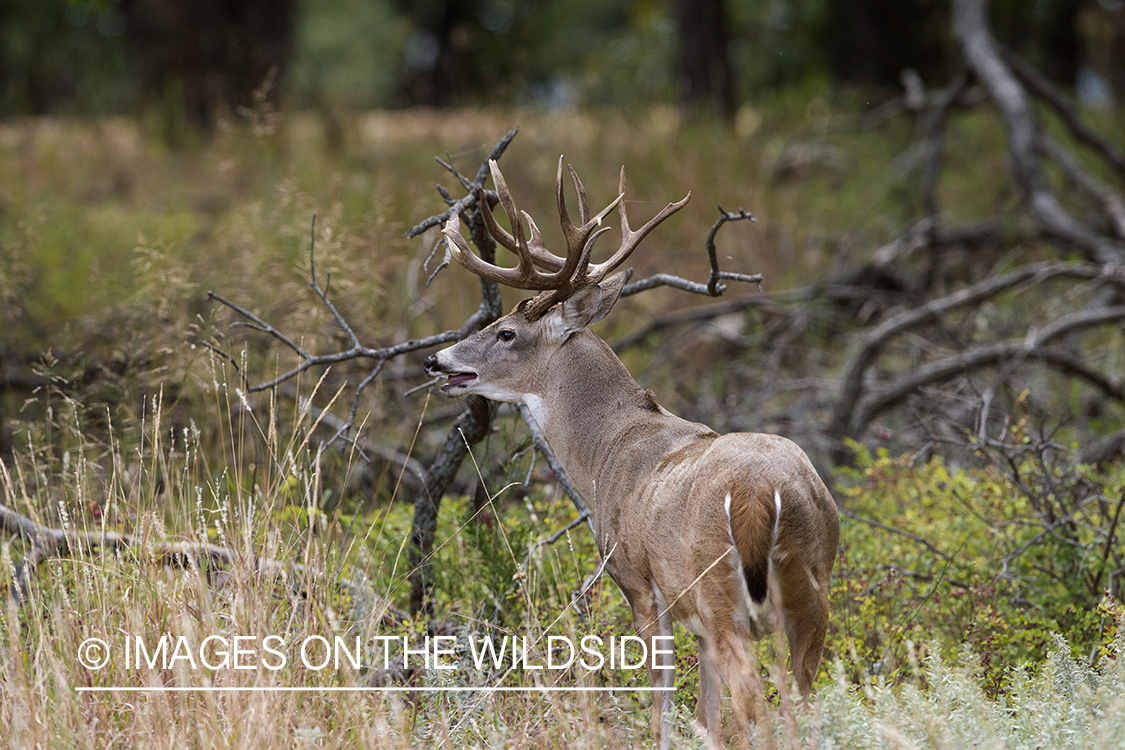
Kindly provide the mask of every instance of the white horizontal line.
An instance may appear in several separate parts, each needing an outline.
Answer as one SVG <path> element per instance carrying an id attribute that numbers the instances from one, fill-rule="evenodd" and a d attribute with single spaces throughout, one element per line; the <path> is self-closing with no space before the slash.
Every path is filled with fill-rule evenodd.
<path id="1" fill-rule="evenodd" d="M 290 693 L 303 692 L 384 692 L 388 693 L 401 692 L 658 692 L 675 691 L 670 687 L 563 687 L 549 686 L 539 687 L 505 686 L 489 687 L 451 686 L 447 687 L 345 687 L 335 686 L 313 687 L 265 686 L 226 687 L 222 686 L 196 687 L 174 686 L 162 687 L 140 686 L 113 686 L 109 687 L 76 687 L 75 692 L 97 692 L 110 693 L 133 692 L 286 692 Z"/>

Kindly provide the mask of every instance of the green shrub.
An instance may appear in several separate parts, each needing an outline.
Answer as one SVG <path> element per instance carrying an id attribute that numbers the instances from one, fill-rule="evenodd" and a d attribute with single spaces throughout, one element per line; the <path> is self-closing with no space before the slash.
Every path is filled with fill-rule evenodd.
<path id="1" fill-rule="evenodd" d="M 1106 652 L 1122 620 L 1121 581 L 1111 573 L 1121 564 L 1117 520 L 1125 494 L 1125 467 L 1117 466 L 1105 471 L 1049 460 L 1058 450 L 1024 441 L 1017 429 L 1011 446 L 978 446 L 981 463 L 954 469 L 938 458 L 918 463 L 908 455 L 893 457 L 882 451 L 874 455 L 858 444 L 856 466 L 842 471 L 843 517 L 842 550 L 832 598 L 835 611 L 828 643 L 837 658 L 852 658 L 853 680 L 862 680 L 861 669 L 894 683 L 917 670 L 909 655 L 911 644 L 930 643 L 948 658 L 967 646 L 979 657 L 985 691 L 993 695 L 1005 690 L 1009 675 L 1022 667 L 1037 668 L 1047 657 L 1053 634 L 1060 634 L 1091 663 Z"/>

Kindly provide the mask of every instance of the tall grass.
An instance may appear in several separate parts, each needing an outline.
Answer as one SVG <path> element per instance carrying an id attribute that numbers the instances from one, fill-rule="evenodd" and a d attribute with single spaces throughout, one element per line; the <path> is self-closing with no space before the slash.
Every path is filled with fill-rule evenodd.
<path id="1" fill-rule="evenodd" d="M 128 530 L 138 543 L 116 551 L 78 546 L 40 566 L 26 602 L 7 601 L 0 617 L 0 738 L 11 748 L 350 747 L 638 747 L 650 743 L 647 698 L 633 693 L 442 693 L 425 688 L 497 684 L 496 671 L 478 672 L 464 650 L 451 657 L 452 671 L 428 669 L 401 680 L 376 669 L 372 635 L 422 635 L 421 623 L 384 620 L 404 581 L 407 514 L 397 505 L 326 516 L 320 503 L 325 490 L 309 413 L 282 414 L 273 403 L 255 410 L 219 363 L 209 362 L 212 420 L 225 445 L 203 445 L 203 430 L 172 429 L 159 396 L 150 399 L 135 426 L 110 422 L 104 440 L 85 433 L 86 412 L 74 400 L 57 398 L 49 405 L 51 437 L 33 432 L 0 475 L 3 503 L 40 523 L 81 533 Z M 1042 670 L 1017 670 L 1000 697 L 986 697 L 979 660 L 966 650 L 955 664 L 945 663 L 936 644 L 894 684 L 865 675 L 867 659 L 841 653 L 822 678 L 810 705 L 794 707 L 770 687 L 755 741 L 759 747 L 876 748 L 1117 748 L 1125 739 L 1125 632 L 1123 627 L 1108 654 L 1095 665 L 1076 660 L 1058 637 Z M 570 589 L 595 558 L 591 544 L 576 537 L 536 551 L 524 569 L 523 552 L 545 527 L 562 523 L 571 510 L 539 491 L 516 501 L 502 497 L 513 488 L 499 475 L 482 510 L 455 502 L 440 532 L 436 567 L 445 578 L 439 615 L 459 633 L 527 634 L 537 661 L 546 658 L 545 635 L 629 634 L 628 612 L 613 585 L 605 581 L 582 607 L 574 605 Z M 270 634 L 294 645 L 311 635 L 363 639 L 365 665 L 357 671 L 348 661 L 315 670 L 286 645 L 283 668 L 263 648 Z M 690 640 L 678 631 L 677 745 L 705 747 L 690 719 L 695 684 Z M 207 668 L 197 647 L 208 637 L 249 637 L 250 669 Z M 159 552 L 169 542 L 221 544 L 237 554 L 229 566 L 183 559 L 173 566 Z M 163 634 L 184 639 L 199 665 L 184 657 L 150 667 L 146 662 Z M 785 653 L 771 641 L 756 649 L 764 674 L 777 684 Z M 99 670 L 82 665 L 79 646 L 92 637 L 109 644 L 108 660 Z M 542 678 L 531 671 L 503 669 L 498 679 L 505 685 L 537 686 Z M 595 676 L 593 684 L 644 685 L 644 672 Z M 3 542 L 0 566 L 9 572 L 26 547 L 17 540 Z M 140 636 L 149 652 L 125 659 L 124 644 Z M 365 688 L 406 684 L 417 690 L 389 693 Z M 562 684 L 592 684 L 587 677 L 566 673 Z M 490 614 L 501 604 L 512 615 L 490 623 Z M 216 665 L 224 653 L 211 647 L 205 656 Z M 514 477 L 527 471 L 522 464 L 503 470 Z"/>
<path id="2" fill-rule="evenodd" d="M 249 432 L 268 456 L 246 476 L 243 462 L 204 457 L 191 430 L 171 435 L 157 399 L 131 445 L 117 439 L 115 427 L 105 445 L 85 439 L 77 404 L 57 404 L 55 430 L 70 431 L 73 447 L 59 460 L 41 446 L 28 445 L 1 474 L 3 503 L 44 523 L 83 533 L 124 526 L 143 542 L 116 552 L 75 547 L 41 566 L 24 605 L 9 599 L 0 616 L 0 737 L 9 748 L 278 748 L 643 747 L 649 740 L 645 700 L 629 694 L 500 694 L 340 692 L 371 685 L 371 670 L 307 668 L 291 657 L 284 669 L 269 669 L 260 641 L 252 641 L 254 669 L 194 667 L 185 659 L 153 669 L 123 656 L 124 640 L 141 636 L 151 647 L 165 632 L 196 645 L 211 635 L 277 636 L 292 644 L 309 635 L 421 633 L 409 622 L 395 629 L 377 623 L 385 608 L 370 609 L 338 585 L 341 573 L 360 580 L 362 573 L 340 554 L 356 541 L 329 532 L 340 520 L 316 522 L 317 467 L 308 464 L 308 417 L 280 426 L 276 412 L 260 415 L 242 408 L 239 395 L 215 374 L 217 421 L 224 423 L 232 459 L 249 448 L 240 435 Z M 841 654 L 806 708 L 768 701 L 756 742 L 760 748 L 1120 748 L 1125 742 L 1125 629 L 1120 629 L 1113 650 L 1093 668 L 1071 656 L 1069 645 L 1057 637 L 1042 671 L 1017 671 L 1004 695 L 992 699 L 983 694 L 979 661 L 967 650 L 956 663 L 945 663 L 933 647 L 906 683 L 892 685 L 873 677 L 855 683 L 849 654 Z M 561 620 L 570 604 L 553 579 L 573 577 L 583 550 L 549 549 L 525 571 L 522 613 L 510 627 L 533 637 L 595 629 L 598 621 L 619 628 L 623 609 L 614 590 L 599 590 L 585 620 Z M 241 555 L 231 567 L 163 564 L 152 551 L 169 541 L 222 543 Z M 394 571 L 387 554 L 402 547 L 405 525 L 387 522 L 393 507 L 367 518 L 362 559 Z M 679 638 L 678 747 L 704 747 L 690 726 L 692 664 L 683 658 L 687 639 Z M 416 688 L 482 684 L 463 652 L 456 671 L 426 670 L 411 682 Z M 443 562 L 447 567 L 488 566 L 467 544 L 467 525 L 459 518 L 441 548 L 462 551 Z M 110 649 L 105 667 L 91 670 L 79 661 L 79 645 L 91 637 L 106 641 Z M 480 606 L 462 599 L 449 604 L 471 631 Z M 399 572 L 380 576 L 374 567 L 371 590 L 392 597 Z M 22 545 L 3 542 L 1 568 L 10 572 Z M 252 561 L 262 558 L 304 563 L 263 573 Z M 516 671 L 504 684 L 534 686 L 539 679 Z M 212 692 L 168 692 L 162 688 L 223 688 Z M 90 687 L 126 688 L 116 693 L 83 692 Z M 517 548 L 505 553 L 510 564 L 522 562 Z M 278 687 L 300 688 L 300 692 L 269 692 Z M 306 514 L 283 513 L 304 506 Z"/>

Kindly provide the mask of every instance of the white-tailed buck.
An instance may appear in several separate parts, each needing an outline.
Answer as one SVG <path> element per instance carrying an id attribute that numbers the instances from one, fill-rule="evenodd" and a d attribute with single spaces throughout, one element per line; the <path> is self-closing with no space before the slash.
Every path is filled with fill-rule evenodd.
<path id="1" fill-rule="evenodd" d="M 518 256 L 518 266 L 506 268 L 483 262 L 463 240 L 456 215 L 444 227 L 454 258 L 474 273 L 512 287 L 541 292 L 520 302 L 508 316 L 426 360 L 427 372 L 449 375 L 441 391 L 452 397 L 476 393 L 496 401 L 525 403 L 572 481 L 592 508 L 596 541 L 608 571 L 628 599 L 640 637 L 671 636 L 673 618 L 697 636 L 700 646 L 700 692 L 696 717 L 714 741 L 719 740 L 721 681 L 729 687 L 743 745 L 747 745 L 755 712 L 753 664 L 747 644 L 785 626 L 797 691 L 807 698 L 821 659 L 828 619 L 828 591 L 839 538 L 839 519 L 834 501 L 804 452 L 787 438 L 764 434 L 717 434 L 707 426 L 678 418 L 657 404 L 650 393 L 639 387 L 613 351 L 588 328 L 609 313 L 623 288 L 625 272 L 609 275 L 653 228 L 684 205 L 688 199 L 669 205 L 638 230 L 629 229 L 624 198 L 624 169 L 618 199 L 591 218 L 583 188 L 572 167 L 570 173 L 578 197 L 580 225 L 571 222 L 565 206 L 561 157 L 557 182 L 558 210 L 566 243 L 565 258 L 548 251 L 532 218 L 523 212 L 531 238 L 526 237 L 520 213 L 495 162 L 489 162 L 500 201 L 513 232 L 503 230 L 480 197 L 485 223 L 497 241 Z M 621 225 L 621 246 L 604 263 L 592 264 L 589 259 L 603 218 L 616 205 Z M 672 691 L 653 693 L 653 730 L 661 747 L 670 747 Z M 673 687 L 674 670 L 649 669 L 653 687 Z"/>

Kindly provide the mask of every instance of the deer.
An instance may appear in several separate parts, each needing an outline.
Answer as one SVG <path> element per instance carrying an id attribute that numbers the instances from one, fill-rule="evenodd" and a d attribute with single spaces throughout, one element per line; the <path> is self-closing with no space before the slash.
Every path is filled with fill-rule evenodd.
<path id="1" fill-rule="evenodd" d="M 839 539 L 839 514 L 833 498 L 802 448 L 783 436 L 749 433 L 719 434 L 707 426 L 674 416 L 638 385 L 614 351 L 590 329 L 617 303 L 629 271 L 616 271 L 654 228 L 685 205 L 691 196 L 670 204 L 637 230 L 630 229 L 625 200 L 625 172 L 622 166 L 618 197 L 596 215 L 590 216 L 585 190 L 573 167 L 567 165 L 578 201 L 579 224 L 568 217 L 560 156 L 556 199 L 566 247 L 563 257 L 548 250 L 532 217 L 518 208 L 494 159 L 488 162 L 499 204 L 507 215 L 510 233 L 499 224 L 480 189 L 480 210 L 489 233 L 518 260 L 507 268 L 484 261 L 465 243 L 456 214 L 442 227 L 453 258 L 472 273 L 513 288 L 538 292 L 520 301 L 508 315 L 424 361 L 427 374 L 447 378 L 440 391 L 450 397 L 479 395 L 498 402 L 522 402 L 591 511 L 595 536 L 604 569 L 621 589 L 630 606 L 637 634 L 648 642 L 654 634 L 671 639 L 674 619 L 697 637 L 699 652 L 699 694 L 694 723 L 713 744 L 721 741 L 720 706 L 722 683 L 727 686 L 743 746 L 748 747 L 756 717 L 755 668 L 748 645 L 784 627 L 797 691 L 806 702 L 822 658 L 829 616 L 828 592 Z M 648 667 L 653 693 L 652 730 L 659 748 L 671 747 L 674 665 L 671 654 L 657 653 Z M 611 228 L 600 223 L 616 207 L 621 228 L 621 244 L 604 263 L 590 262 L 595 241 Z"/>

